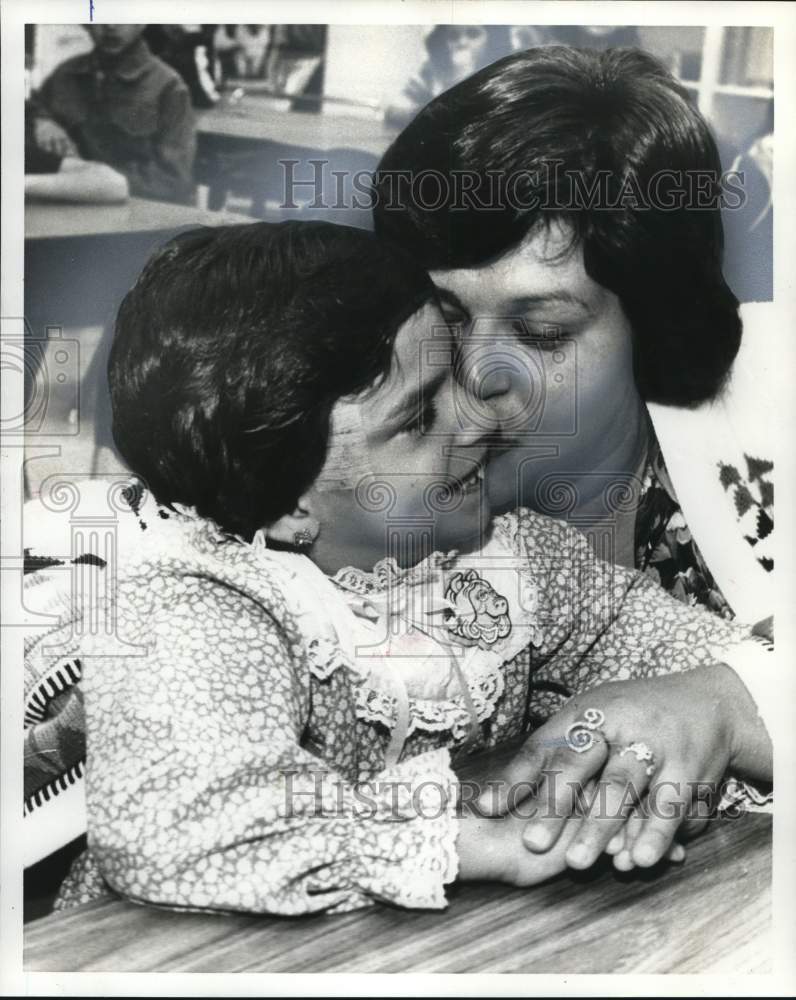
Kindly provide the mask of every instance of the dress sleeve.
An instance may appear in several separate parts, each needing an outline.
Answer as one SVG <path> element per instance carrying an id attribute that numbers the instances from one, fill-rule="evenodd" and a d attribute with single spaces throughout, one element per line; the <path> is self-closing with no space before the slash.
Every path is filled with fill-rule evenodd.
<path id="1" fill-rule="evenodd" d="M 310 713 L 311 694 L 301 641 L 259 603 L 218 583 L 198 578 L 192 583 L 180 582 L 179 596 L 158 593 L 159 611 L 146 617 L 146 656 L 91 658 L 84 674 L 88 736 L 87 793 L 90 849 L 107 884 L 130 899 L 169 907 L 283 914 L 350 910 L 380 899 L 408 907 L 444 908 L 444 885 L 456 878 L 456 786 L 446 750 L 433 750 L 360 782 L 360 762 L 351 760 L 352 772 L 345 777 L 302 745 Z M 339 670 L 333 679 L 341 688 L 334 724 L 355 732 L 353 684 Z"/>
<path id="2" fill-rule="evenodd" d="M 725 620 L 703 608 L 678 601 L 642 573 L 598 559 L 583 534 L 561 522 L 546 520 L 542 527 L 537 516 L 528 513 L 519 520 L 518 535 L 527 552 L 540 594 L 540 629 L 544 639 L 539 652 L 540 670 L 533 678 L 547 678 L 574 693 L 602 682 L 644 677 L 690 669 L 697 666 L 721 661 L 723 653 L 748 635 L 748 629 Z"/>

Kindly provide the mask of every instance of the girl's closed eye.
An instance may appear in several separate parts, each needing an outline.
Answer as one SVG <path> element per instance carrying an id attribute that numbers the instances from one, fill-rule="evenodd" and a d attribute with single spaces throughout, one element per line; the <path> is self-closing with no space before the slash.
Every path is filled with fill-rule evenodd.
<path id="1" fill-rule="evenodd" d="M 420 409 L 416 415 L 404 426 L 403 431 L 415 436 L 421 436 L 433 426 L 437 413 L 436 401 L 432 398 L 427 401 Z"/>

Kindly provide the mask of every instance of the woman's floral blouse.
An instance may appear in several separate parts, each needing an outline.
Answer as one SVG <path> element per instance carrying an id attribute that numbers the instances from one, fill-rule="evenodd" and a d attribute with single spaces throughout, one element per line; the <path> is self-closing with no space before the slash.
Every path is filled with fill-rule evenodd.
<path id="1" fill-rule="evenodd" d="M 659 445 L 650 427 L 652 439 L 644 474 L 635 525 L 635 566 L 658 583 L 675 598 L 690 605 L 702 605 L 726 619 L 733 619 L 733 612 L 710 572 L 684 518 Z"/>
<path id="2" fill-rule="evenodd" d="M 584 537 L 566 525 L 524 510 L 497 519 L 488 543 L 474 555 L 438 554 L 408 572 L 384 561 L 371 574 L 347 569 L 330 580 L 304 556 L 269 551 L 258 536 L 252 545 L 230 537 L 188 511 L 156 511 L 148 498 L 119 530 L 118 584 L 103 610 L 119 624 L 112 638 L 67 616 L 46 638 L 62 657 L 81 659 L 87 724 L 88 851 L 75 866 L 62 891 L 61 907 L 110 890 L 132 900 L 170 907 L 294 914 L 323 910 L 340 912 L 382 900 L 409 907 L 444 907 L 446 885 L 457 876 L 457 786 L 451 763 L 456 754 L 494 746 L 521 733 L 572 694 L 596 683 L 691 668 L 706 663 L 745 634 L 741 627 L 666 596 L 646 575 L 596 561 Z M 41 644 L 30 652 L 44 670 L 48 654 Z"/>

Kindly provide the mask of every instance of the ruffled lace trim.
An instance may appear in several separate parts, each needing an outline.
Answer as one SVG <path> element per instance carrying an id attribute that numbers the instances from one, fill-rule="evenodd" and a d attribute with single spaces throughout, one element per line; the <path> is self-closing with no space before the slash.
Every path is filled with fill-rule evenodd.
<path id="1" fill-rule="evenodd" d="M 431 733 L 451 732 L 456 742 L 467 738 L 473 721 L 463 698 L 441 701 L 409 699 L 410 719 L 406 739 L 419 730 Z M 397 704 L 395 698 L 384 692 L 378 691 L 363 684 L 358 688 L 355 705 L 357 717 L 368 723 L 378 723 L 392 730 L 397 722 Z M 477 721 L 482 722 L 490 717 L 506 687 L 500 664 L 474 679 L 468 677 L 468 683 Z"/>
<path id="2" fill-rule="evenodd" d="M 528 569 L 520 569 L 519 576 L 521 583 L 520 606 L 531 620 L 521 623 L 516 635 L 523 637 L 511 643 L 500 652 L 483 650 L 468 663 L 465 674 L 475 716 L 474 721 L 463 694 L 444 699 L 409 698 L 409 723 L 405 738 L 420 730 L 430 733 L 450 732 L 458 743 L 469 736 L 474 722 L 481 723 L 492 716 L 505 689 L 504 668 L 525 646 L 539 641 L 540 633 L 533 619 L 538 603 L 537 587 Z M 350 669 L 360 680 L 356 695 L 356 714 L 363 722 L 381 725 L 392 731 L 397 725 L 398 701 L 389 691 L 371 683 L 341 650 L 336 642 L 326 639 L 312 639 L 309 644 L 310 670 L 317 679 L 326 681 L 340 666 Z M 391 588 L 412 586 L 436 578 L 440 571 L 453 565 L 458 555 L 455 550 L 446 553 L 436 552 L 414 567 L 402 570 L 393 558 L 381 560 L 370 573 L 354 567 L 343 568 L 331 579 L 336 586 L 348 594 L 364 598 L 381 596 Z M 495 535 L 501 546 L 512 554 L 516 548 L 518 525 L 516 516 L 508 515 L 495 520 Z"/>
<path id="3" fill-rule="evenodd" d="M 393 557 L 386 558 L 376 563 L 372 571 L 368 572 L 354 567 L 342 567 L 331 579 L 334 584 L 345 591 L 365 597 L 380 594 L 399 585 L 411 586 L 433 577 L 439 570 L 451 564 L 456 558 L 458 554 L 456 550 L 452 550 L 447 553 L 435 552 L 412 568 L 401 568 Z"/>
<path id="4" fill-rule="evenodd" d="M 420 755 L 379 773 L 374 784 L 384 790 L 387 806 L 379 815 L 392 824 L 401 819 L 409 821 L 413 830 L 408 838 L 402 839 L 410 855 L 399 862 L 388 860 L 372 878 L 362 880 L 375 896 L 406 907 L 442 909 L 447 906 L 444 888 L 458 877 L 459 861 L 456 845 L 459 831 L 458 816 L 458 780 L 450 767 L 450 752 L 441 748 Z"/>

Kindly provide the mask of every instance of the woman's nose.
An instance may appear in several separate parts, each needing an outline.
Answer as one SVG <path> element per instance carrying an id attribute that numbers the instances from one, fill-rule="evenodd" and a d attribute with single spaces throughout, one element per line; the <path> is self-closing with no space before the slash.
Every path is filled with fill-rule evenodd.
<path id="1" fill-rule="evenodd" d="M 488 402 L 508 393 L 512 387 L 512 366 L 499 350 L 493 345 L 481 345 L 461 348 L 458 365 L 458 378 L 460 382 L 475 399 Z"/>

